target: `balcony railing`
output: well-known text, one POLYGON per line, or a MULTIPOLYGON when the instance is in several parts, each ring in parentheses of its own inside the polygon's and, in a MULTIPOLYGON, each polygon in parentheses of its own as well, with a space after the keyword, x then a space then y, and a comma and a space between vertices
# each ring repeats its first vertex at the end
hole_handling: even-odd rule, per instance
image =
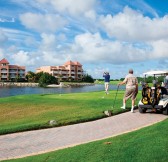
POLYGON ((9 73, 17 73, 17 71, 9 71, 9 73))
POLYGON ((9 71, 5 70, 1 70, 1 73, 7 73, 9 71))
POLYGON ((69 74, 66 72, 61 72, 61 74, 69 74))
POLYGON ((7 78, 7 75, 2 75, 1 78, 7 78))
POLYGON ((24 74, 26 72, 24 71, 18 71, 19 74, 24 74))
POLYGON ((83 74, 83 72, 79 72, 76 74, 83 74))

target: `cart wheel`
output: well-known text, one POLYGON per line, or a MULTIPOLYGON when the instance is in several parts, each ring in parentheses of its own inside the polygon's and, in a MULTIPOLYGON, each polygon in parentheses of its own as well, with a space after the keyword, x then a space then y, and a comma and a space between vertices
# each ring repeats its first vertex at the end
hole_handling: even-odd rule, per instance
POLYGON ((146 111, 146 109, 144 108, 139 107, 139 112, 141 113, 145 113, 146 111))
POLYGON ((168 104, 164 110, 163 109, 163 114, 166 115, 168 115, 168 104))

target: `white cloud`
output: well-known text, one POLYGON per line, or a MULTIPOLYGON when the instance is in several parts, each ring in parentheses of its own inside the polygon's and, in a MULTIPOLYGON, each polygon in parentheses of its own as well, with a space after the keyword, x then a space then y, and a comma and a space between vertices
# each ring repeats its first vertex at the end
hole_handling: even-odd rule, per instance
POLYGON ((56 36, 54 34, 50 34, 42 33, 41 35, 42 39, 42 43, 41 47, 44 49, 49 49, 47 50, 51 49, 55 49, 56 41, 56 36))
POLYGON ((86 18, 88 18, 92 20, 96 20, 96 16, 97 16, 95 11, 94 10, 90 10, 84 14, 86 18))
MULTIPOLYGON (((58 43, 58 39, 61 39, 56 37, 54 34, 50 34, 42 33, 41 36, 42 39, 40 45, 38 49, 37 56, 42 59, 41 60, 39 63, 39 66, 48 65, 62 65, 66 60, 67 62, 67 57, 68 57, 66 53, 66 48, 61 46, 62 45, 58 43)), ((62 40, 62 35, 61 38, 62 40)))
POLYGON ((100 17, 100 24, 102 25, 102 29, 106 31, 109 36, 110 37, 115 38, 120 40, 131 41, 145 41, 156 40, 166 38, 168 37, 168 32, 167 28, 168 24, 168 15, 166 15, 162 18, 153 18, 145 17, 140 13, 128 7, 125 7, 123 11, 113 16, 109 15, 100 17))
POLYGON ((17 30, 8 28, 0 28, 1 31, 3 31, 3 33, 8 39, 8 41, 14 41, 16 45, 17 42, 23 42, 23 40, 24 40, 28 37, 32 37, 33 35, 27 32, 21 30, 17 30))
POLYGON ((43 61, 43 65, 52 66, 56 66, 61 65, 67 61, 66 57, 65 57, 58 52, 52 51, 43 51, 41 56, 44 62, 43 61))
POLYGON ((39 41, 34 38, 36 37, 28 36, 27 36, 24 41, 24 42, 27 47, 32 47, 30 48, 34 47, 37 48, 39 45, 39 41))
POLYGON ((70 15, 77 16, 89 11, 92 10, 96 2, 96 0, 50 0, 50 2, 54 7, 57 11, 62 12, 69 13, 70 15))
POLYGON ((19 51, 18 53, 12 55, 11 57, 13 61, 16 65, 24 66, 28 66, 33 65, 35 64, 35 60, 30 56, 28 52, 23 51, 19 51))
POLYGON ((153 48, 151 56, 151 59, 158 58, 168 58, 168 49, 167 51, 168 44, 168 40, 157 40, 159 41, 155 41, 151 42, 151 44, 153 48))
POLYGON ((75 37, 75 42, 71 49, 74 54, 75 54, 73 57, 84 62, 95 63, 95 64, 100 63, 106 62, 107 63, 119 64, 123 63, 136 62, 142 60, 144 60, 147 59, 145 58, 150 56, 150 50, 148 53, 145 48, 143 49, 137 48, 130 44, 129 43, 125 44, 121 42, 117 41, 113 41, 107 40, 102 39, 99 33, 94 34, 88 33, 84 33, 86 34, 82 34, 75 37))
MULTIPOLYGON (((88 69, 91 73, 95 70, 95 75, 99 75, 102 71, 106 71, 110 70, 109 65, 116 64, 125 64, 121 69, 125 70, 124 66, 137 62, 141 62, 147 60, 168 59, 167 49, 168 43, 168 32, 167 28, 168 24, 168 15, 159 18, 155 10, 148 5, 144 1, 138 2, 139 1, 127 3, 136 10, 126 7, 121 11, 123 7, 128 1, 123 1, 113 0, 109 2, 108 1, 90 0, 36 0, 32 1, 20 0, 12 0, 14 7, 14 15, 8 13, 8 17, 11 18, 14 16, 16 21, 10 29, 1 28, 0 35, 0 45, 5 44, 7 48, 0 49, 0 57, 7 56, 17 64, 35 67, 35 66, 50 65, 61 65, 69 59, 78 61, 85 65, 89 65, 88 69), (13 30, 17 25, 20 30, 13 30), (149 15, 156 18, 154 18, 142 15, 144 14, 149 15), (18 21, 18 13, 20 13, 20 21, 18 21), (101 68, 95 68, 100 65, 101 68), (18 23, 22 22, 23 26, 18 23), (115 13, 115 15, 111 15, 111 13, 115 13), (102 65, 108 66, 104 68, 102 65), (108 7, 107 4, 111 4, 108 7)), ((0 21, 4 21, 2 18, 0 21)))
POLYGON ((31 29, 32 29, 38 32, 55 32, 59 29, 64 27, 67 23, 67 21, 60 16, 55 14, 47 14, 43 15, 43 14, 26 13, 21 15, 20 14, 20 19, 23 25, 28 28, 31 29))

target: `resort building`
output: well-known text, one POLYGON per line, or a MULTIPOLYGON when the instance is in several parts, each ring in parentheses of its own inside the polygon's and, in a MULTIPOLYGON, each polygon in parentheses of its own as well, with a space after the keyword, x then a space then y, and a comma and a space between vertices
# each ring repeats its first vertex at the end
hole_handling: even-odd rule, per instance
POLYGON ((36 69, 36 73, 41 72, 46 72, 52 75, 53 76, 54 76, 60 80, 67 81, 75 80, 76 81, 82 80, 82 79, 84 72, 82 68, 82 66, 79 62, 75 62, 69 61, 64 64, 65 65, 59 66, 43 66, 39 68, 36 69))
POLYGON ((25 66, 11 65, 10 65, 8 61, 5 58, 1 60, 0 63, 0 81, 11 81, 9 80, 15 81, 17 79, 25 79, 25 66))

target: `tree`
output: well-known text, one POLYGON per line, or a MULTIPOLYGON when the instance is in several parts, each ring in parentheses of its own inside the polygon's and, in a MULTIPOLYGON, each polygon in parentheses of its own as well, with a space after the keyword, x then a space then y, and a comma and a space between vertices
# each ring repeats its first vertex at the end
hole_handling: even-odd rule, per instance
POLYGON ((73 79, 70 75, 68 78, 69 79, 67 80, 71 82, 73 79))
POLYGON ((58 82, 56 78, 50 74, 48 73, 43 73, 39 79, 39 81, 38 82, 40 87, 45 87, 50 84, 58 84, 58 82))
POLYGON ((94 80, 91 75, 85 74, 87 75, 84 75, 82 80, 85 82, 94 83, 94 80))
POLYGON ((29 82, 35 82, 35 80, 36 74, 33 72, 32 71, 28 71, 26 77, 26 78, 28 81, 29 82))
POLYGON ((37 74, 36 72, 35 78, 35 82, 38 83, 40 78, 44 73, 42 72, 38 72, 37 74))
POLYGON ((143 80, 145 79, 141 77, 137 77, 138 81, 138 83, 145 81, 143 80))
POLYGON ((148 83, 152 83, 153 81, 153 76, 149 76, 144 80, 148 83))
POLYGON ((120 81, 122 81, 126 78, 120 78, 120 81))
POLYGON ((159 83, 164 82, 164 80, 165 76, 160 76, 159 75, 158 80, 159 83))

